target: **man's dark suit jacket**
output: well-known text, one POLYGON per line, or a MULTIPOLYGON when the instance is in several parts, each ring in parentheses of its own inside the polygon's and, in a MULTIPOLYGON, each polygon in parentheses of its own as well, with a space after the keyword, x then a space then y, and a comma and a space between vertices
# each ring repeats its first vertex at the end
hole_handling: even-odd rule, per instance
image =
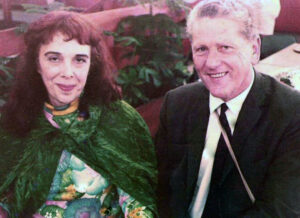
MULTIPOLYGON (((232 146, 242 171, 256 199, 254 205, 250 200, 231 158, 226 159, 221 178, 218 182, 220 189, 218 202, 215 206, 219 211, 219 217, 300 217, 300 93, 268 76, 256 72, 254 83, 242 107, 233 133, 232 146)), ((157 152, 159 165, 159 183, 158 194, 160 217, 176 217, 181 218, 188 217, 188 211, 194 192, 201 160, 209 117, 209 92, 201 82, 180 87, 167 93, 161 112, 161 124, 156 139, 157 152)), ((206 213, 205 217, 213 217, 206 213)))

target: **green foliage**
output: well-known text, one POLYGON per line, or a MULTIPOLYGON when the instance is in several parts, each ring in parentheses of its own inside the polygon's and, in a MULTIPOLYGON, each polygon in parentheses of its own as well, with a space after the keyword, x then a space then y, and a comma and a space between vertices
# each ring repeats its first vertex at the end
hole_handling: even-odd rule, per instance
POLYGON ((133 5, 137 4, 144 5, 148 3, 153 6, 153 5, 160 6, 166 4, 172 11, 176 11, 184 9, 186 11, 187 11, 191 8, 189 8, 185 5, 184 0, 125 0, 124 3, 126 5, 133 5))
POLYGON ((14 77, 13 72, 14 74, 14 69, 10 67, 8 67, 9 63, 12 63, 17 58, 13 57, 0 57, 0 108, 5 103, 8 97, 8 90, 12 83, 14 77))
POLYGON ((152 98, 158 97, 164 94, 164 92, 170 89, 184 84, 190 75, 187 69, 187 58, 183 56, 182 36, 183 28, 176 24, 172 19, 165 15, 160 14, 154 16, 150 15, 134 16, 127 17, 120 22, 115 33, 106 33, 114 36, 115 44, 119 46, 123 46, 127 52, 121 57, 131 61, 138 56, 138 63, 134 66, 127 66, 120 70, 117 82, 122 88, 124 99, 134 106, 148 102, 152 98))
POLYGON ((65 3, 57 2, 56 1, 52 3, 44 6, 43 5, 29 4, 21 4, 25 11, 25 12, 29 13, 33 13, 44 14, 48 13, 52 11, 59 10, 65 10, 67 11, 74 10, 74 7, 65 7, 64 4, 65 3))

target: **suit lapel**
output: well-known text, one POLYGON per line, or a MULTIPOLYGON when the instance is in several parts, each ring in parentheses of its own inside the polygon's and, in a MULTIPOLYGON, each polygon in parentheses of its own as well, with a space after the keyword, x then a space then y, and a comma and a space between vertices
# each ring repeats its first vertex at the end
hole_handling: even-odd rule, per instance
MULTIPOLYGON (((258 121, 261 115, 262 111, 262 107, 265 102, 266 91, 263 82, 263 77, 259 74, 255 74, 255 80, 253 86, 250 91, 241 109, 240 113, 238 117, 233 136, 232 141, 232 147, 235 154, 237 160, 239 161, 240 154, 243 149, 248 136, 255 125, 258 121)), ((231 170, 235 167, 231 157, 226 159, 226 160, 221 180, 219 181, 222 183, 231 170)))
POLYGON ((188 140, 190 147, 188 153, 187 181, 187 188, 186 192, 188 196, 188 199, 191 199, 195 185, 196 181, 197 181, 201 158, 204 146, 209 115, 209 103, 208 105, 209 97, 209 93, 206 88, 202 87, 202 90, 199 90, 199 98, 194 100, 196 101, 191 108, 189 113, 188 128, 188 140))

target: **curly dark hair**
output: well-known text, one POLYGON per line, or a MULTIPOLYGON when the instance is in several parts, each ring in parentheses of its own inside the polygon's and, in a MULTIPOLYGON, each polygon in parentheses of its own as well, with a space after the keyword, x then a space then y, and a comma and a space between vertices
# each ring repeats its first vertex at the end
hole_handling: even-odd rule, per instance
POLYGON ((38 58, 39 52, 41 45, 46 44, 51 42, 55 34, 60 33, 66 36, 68 40, 76 39, 81 44, 86 44, 91 46, 91 64, 83 96, 80 101, 79 110, 84 111, 88 111, 88 105, 106 105, 121 98, 120 88, 116 84, 113 77, 115 75, 116 69, 113 60, 101 34, 97 31, 95 27, 80 14, 73 12, 58 11, 49 13, 31 24, 24 36, 25 50, 21 56, 17 68, 16 80, 12 88, 9 100, 2 108, 1 127, 19 136, 25 136, 34 126, 37 117, 42 111, 44 102, 48 101, 48 94, 38 70, 39 63, 38 58))

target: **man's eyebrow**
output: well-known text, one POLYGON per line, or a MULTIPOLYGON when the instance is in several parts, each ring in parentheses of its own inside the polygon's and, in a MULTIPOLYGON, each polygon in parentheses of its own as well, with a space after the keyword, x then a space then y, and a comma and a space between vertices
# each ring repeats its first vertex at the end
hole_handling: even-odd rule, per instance
POLYGON ((224 41, 222 42, 218 42, 217 45, 220 46, 225 45, 233 46, 237 45, 233 42, 228 41, 224 41))

